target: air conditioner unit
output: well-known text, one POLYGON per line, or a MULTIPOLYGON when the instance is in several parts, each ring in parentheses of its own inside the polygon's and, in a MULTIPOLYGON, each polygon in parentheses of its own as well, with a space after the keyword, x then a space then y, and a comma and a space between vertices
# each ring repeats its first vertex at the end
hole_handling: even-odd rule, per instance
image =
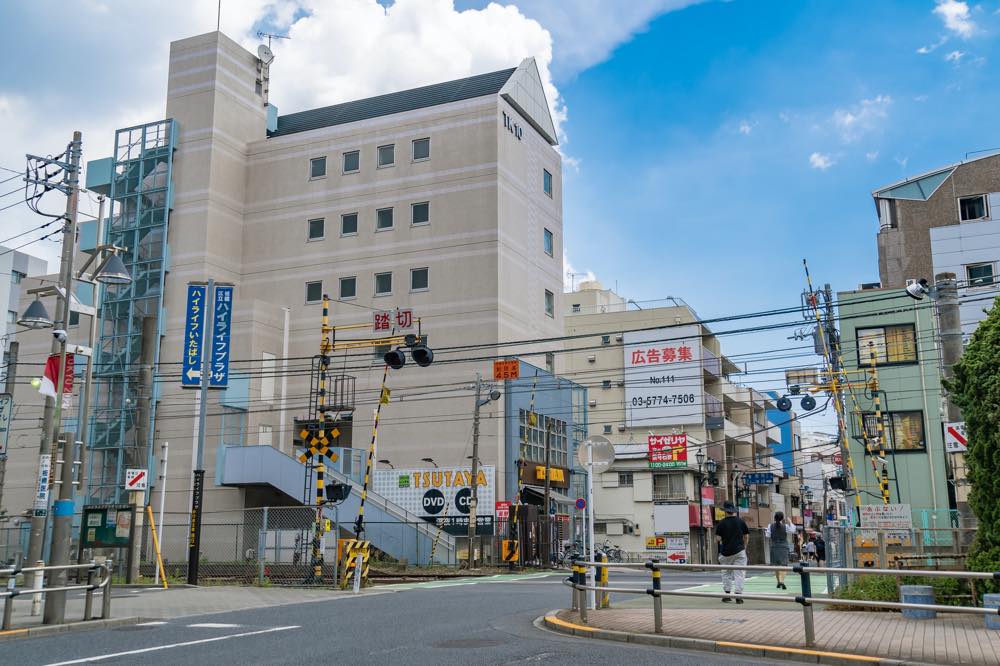
POLYGON ((589 355, 587 358, 588 362, 592 363, 596 362, 596 356, 594 355, 589 355))
POLYGON ((626 429, 626 424, 622 423, 619 423, 617 427, 618 431, 623 433, 626 429))
POLYGON ((592 406, 592 408, 597 406, 597 400, 595 399, 590 399, 588 403, 591 408, 592 406))

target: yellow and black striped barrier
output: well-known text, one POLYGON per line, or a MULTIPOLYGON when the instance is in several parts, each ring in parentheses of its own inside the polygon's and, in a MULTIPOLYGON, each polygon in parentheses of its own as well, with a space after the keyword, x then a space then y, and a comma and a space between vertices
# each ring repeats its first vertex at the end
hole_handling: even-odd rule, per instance
POLYGON ((351 539, 341 540, 343 557, 340 569, 341 573, 340 588, 345 589, 352 584, 358 567, 361 567, 362 586, 367 585, 369 575, 370 541, 351 539))

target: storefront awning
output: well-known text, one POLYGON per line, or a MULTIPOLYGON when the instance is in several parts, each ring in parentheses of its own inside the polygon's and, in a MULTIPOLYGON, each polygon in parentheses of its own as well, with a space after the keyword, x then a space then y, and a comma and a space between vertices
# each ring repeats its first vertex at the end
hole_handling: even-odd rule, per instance
MULTIPOLYGON (((550 500, 560 504, 565 504, 571 506, 575 504, 575 500, 564 494, 554 489, 550 489, 549 494, 550 500)), ((544 501, 545 487, 525 484, 522 489, 526 492, 536 496, 540 501, 544 501)))

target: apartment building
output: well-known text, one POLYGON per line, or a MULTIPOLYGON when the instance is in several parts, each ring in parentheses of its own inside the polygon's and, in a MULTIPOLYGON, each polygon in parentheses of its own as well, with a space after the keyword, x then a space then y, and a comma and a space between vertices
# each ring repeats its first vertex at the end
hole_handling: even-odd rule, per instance
MULTIPOLYGON (((556 134, 534 60, 512 63, 509 69, 282 116, 269 96, 269 64, 217 31, 171 43, 165 118, 117 131, 113 156, 88 163, 87 188, 107 195, 111 206, 103 239, 129 248, 123 259, 134 275, 131 286, 106 289, 102 311, 86 501, 120 501, 125 466, 155 468, 160 442, 170 441, 167 513, 183 514, 189 507, 195 440, 196 393, 180 386, 187 285, 211 279, 234 285, 229 388, 209 393, 205 465, 205 510, 219 512, 302 500, 302 469, 292 457, 296 418, 308 416, 312 357, 319 353, 322 298, 331 297, 331 324, 360 327, 337 335, 337 340, 373 338, 373 312, 410 308, 438 362, 424 369, 411 362, 389 375, 390 402, 382 408, 377 451, 400 467, 421 467, 420 457, 432 457, 442 465, 468 465, 474 376, 490 372, 486 358, 504 341, 554 337, 562 334, 562 181, 556 134), (153 358, 160 370, 153 386, 144 386, 137 372, 141 358, 153 358), (473 354, 448 353, 450 347, 481 345, 473 354)), ((383 372, 382 347, 334 354, 334 374, 344 377, 338 446, 368 448, 383 372)), ((505 480, 510 459, 502 401, 483 410, 479 457, 505 480)), ((10 466, 26 478, 33 477, 37 460, 27 451, 10 466)), ((42 403, 31 394, 23 396, 26 419, 42 403)), ((8 499, 28 507, 30 486, 8 499)), ((50 340, 38 333, 30 335, 40 354, 50 340)), ((355 478, 357 469, 337 468, 355 478)))
POLYGON ((5 382, 8 370, 8 351, 17 329, 16 322, 20 314, 18 309, 26 287, 25 280, 28 276, 38 276, 47 272, 47 262, 40 258, 0 245, 0 312, 4 312, 5 320, 2 337, 0 335, 0 354, 4 362, 0 366, 0 387, 5 382))
POLYGON ((615 462, 595 482, 595 516, 599 542, 606 537, 631 552, 685 552, 697 561, 711 557, 712 528, 724 500, 738 502, 746 522, 758 528, 770 521, 775 485, 746 485, 743 472, 766 471, 780 478, 783 468, 770 454, 780 435, 767 419, 767 410, 775 407, 770 397, 730 381, 741 369, 722 354, 721 343, 688 305, 676 298, 661 307, 630 307, 625 298, 591 280, 564 296, 566 336, 584 336, 569 340, 557 363, 560 374, 588 388, 588 434, 605 436, 615 445, 615 462))

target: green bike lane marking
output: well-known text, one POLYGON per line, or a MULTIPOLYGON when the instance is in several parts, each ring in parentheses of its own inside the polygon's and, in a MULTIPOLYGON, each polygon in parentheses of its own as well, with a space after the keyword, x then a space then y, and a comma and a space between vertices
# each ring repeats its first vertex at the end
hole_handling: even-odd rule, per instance
POLYGON ((452 579, 420 582, 391 584, 374 588, 381 590, 394 590, 429 589, 480 584, 500 583, 539 579, 552 576, 556 574, 545 572, 526 574, 497 574, 489 576, 452 579))
MULTIPOLYGON (((801 581, 799 576, 790 573, 786 578, 785 583, 788 589, 786 590, 777 589, 775 576, 758 576, 748 577, 745 581, 744 592, 756 594, 775 594, 793 596, 801 594, 801 581)), ((721 593, 723 589, 721 582, 684 588, 677 591, 688 591, 721 593)), ((827 595, 827 586, 825 575, 812 577, 812 595, 827 595)))

